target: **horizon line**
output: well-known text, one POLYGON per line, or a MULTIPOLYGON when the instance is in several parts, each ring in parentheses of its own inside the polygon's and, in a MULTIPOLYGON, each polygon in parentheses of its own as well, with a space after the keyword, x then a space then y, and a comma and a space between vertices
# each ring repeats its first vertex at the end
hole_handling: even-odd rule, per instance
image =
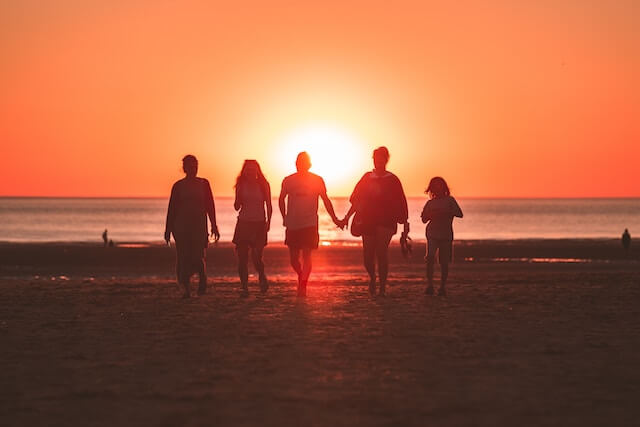
MULTIPOLYGON (((462 195, 455 198, 468 199, 488 200, 493 199, 510 200, 545 199, 549 200, 576 199, 640 199, 640 195, 632 196, 466 196, 462 195)), ((168 201, 169 196, 87 196, 78 195, 80 196, 36 195, 0 195, 0 199, 93 199, 167 199, 168 201)), ((419 195, 406 195, 407 198, 428 198, 424 193, 419 195)), ((234 195, 223 195, 215 196, 213 198, 228 199, 234 198, 234 195)), ((347 199, 351 196, 330 196, 331 199, 347 199)), ((272 196, 272 199, 277 199, 279 196, 272 196)))

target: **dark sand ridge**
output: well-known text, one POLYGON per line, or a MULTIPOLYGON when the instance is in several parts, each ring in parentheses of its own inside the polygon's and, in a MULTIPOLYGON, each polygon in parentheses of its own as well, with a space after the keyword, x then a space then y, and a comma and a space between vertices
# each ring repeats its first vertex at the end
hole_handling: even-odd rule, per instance
POLYGON ((79 245, 0 245, 0 425, 233 425, 634 425, 640 415, 637 399, 640 391, 640 270, 636 253, 632 260, 620 260, 618 241, 568 241, 560 242, 476 242, 457 246, 458 258, 579 258, 599 260, 587 263, 459 262, 453 266, 448 298, 424 297, 419 250, 408 264, 394 247, 389 297, 372 299, 367 295, 359 248, 320 248, 307 300, 296 299, 284 248, 270 247, 266 255, 275 284, 266 296, 258 295, 255 284, 248 299, 239 298, 233 253, 231 247, 211 248, 209 268, 217 289, 204 297, 183 301, 172 279, 173 252, 165 248, 101 248, 79 245))

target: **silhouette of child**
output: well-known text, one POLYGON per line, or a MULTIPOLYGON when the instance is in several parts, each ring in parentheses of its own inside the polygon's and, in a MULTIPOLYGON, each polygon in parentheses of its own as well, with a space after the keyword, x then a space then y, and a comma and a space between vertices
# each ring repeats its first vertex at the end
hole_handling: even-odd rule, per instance
POLYGON ((424 207, 421 216, 422 222, 427 224, 426 229, 427 246, 426 265, 428 286, 425 291, 427 295, 433 295, 434 291, 433 284, 434 262, 437 251, 441 270, 441 285, 438 291, 438 295, 442 296, 446 295, 446 285, 449 269, 449 264, 452 260, 453 229, 452 224, 454 217, 462 218, 463 214, 457 202, 450 194, 449 188, 445 180, 440 177, 433 177, 430 182, 425 192, 431 197, 424 207))

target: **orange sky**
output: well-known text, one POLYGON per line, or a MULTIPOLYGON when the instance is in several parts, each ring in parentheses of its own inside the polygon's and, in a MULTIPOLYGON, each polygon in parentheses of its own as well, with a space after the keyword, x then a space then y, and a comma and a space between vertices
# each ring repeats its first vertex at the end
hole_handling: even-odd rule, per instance
MULTIPOLYGON (((440 174, 448 180, 455 195, 485 197, 640 196, 640 31, 640 1, 623 1, 451 2, 325 1, 234 1, 213 5, 211 1, 19 1, 0 4, 0 195, 93 196, 167 196, 172 182, 180 177, 180 157, 191 152, 200 158, 201 175, 209 178, 217 195, 229 195, 243 159, 257 158, 275 189, 288 171, 280 158, 287 135, 310 126, 325 126, 351 136, 362 158, 341 160, 341 165, 352 165, 348 175, 328 183, 330 195, 348 195, 358 176, 369 166, 370 149, 386 144, 393 155, 389 168, 400 177, 409 195, 420 195, 429 177, 440 174)), ((338 150, 328 157, 354 152, 338 150)))

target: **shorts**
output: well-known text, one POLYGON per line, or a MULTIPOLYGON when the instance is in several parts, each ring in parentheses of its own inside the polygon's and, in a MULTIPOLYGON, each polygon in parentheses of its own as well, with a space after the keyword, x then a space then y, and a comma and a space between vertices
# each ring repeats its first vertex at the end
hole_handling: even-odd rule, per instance
POLYGON ((296 249, 317 249, 319 242, 318 226, 309 227, 298 229, 286 229, 285 239, 285 243, 289 248, 296 249))
POLYGON ((363 245, 368 246, 373 246, 377 248, 387 248, 389 245, 392 238, 396 231, 392 228, 384 226, 374 226, 376 227, 371 227, 365 230, 362 235, 363 245))
POLYGON ((267 245, 267 230, 265 221, 246 221, 238 220, 236 225, 232 242, 237 245, 244 244, 254 248, 260 248, 267 245))
POLYGON ((437 239, 432 238, 427 240, 427 249, 426 260, 435 260, 436 252, 437 250, 438 254, 438 260, 440 264, 444 264, 452 262, 453 250, 453 240, 437 239))

